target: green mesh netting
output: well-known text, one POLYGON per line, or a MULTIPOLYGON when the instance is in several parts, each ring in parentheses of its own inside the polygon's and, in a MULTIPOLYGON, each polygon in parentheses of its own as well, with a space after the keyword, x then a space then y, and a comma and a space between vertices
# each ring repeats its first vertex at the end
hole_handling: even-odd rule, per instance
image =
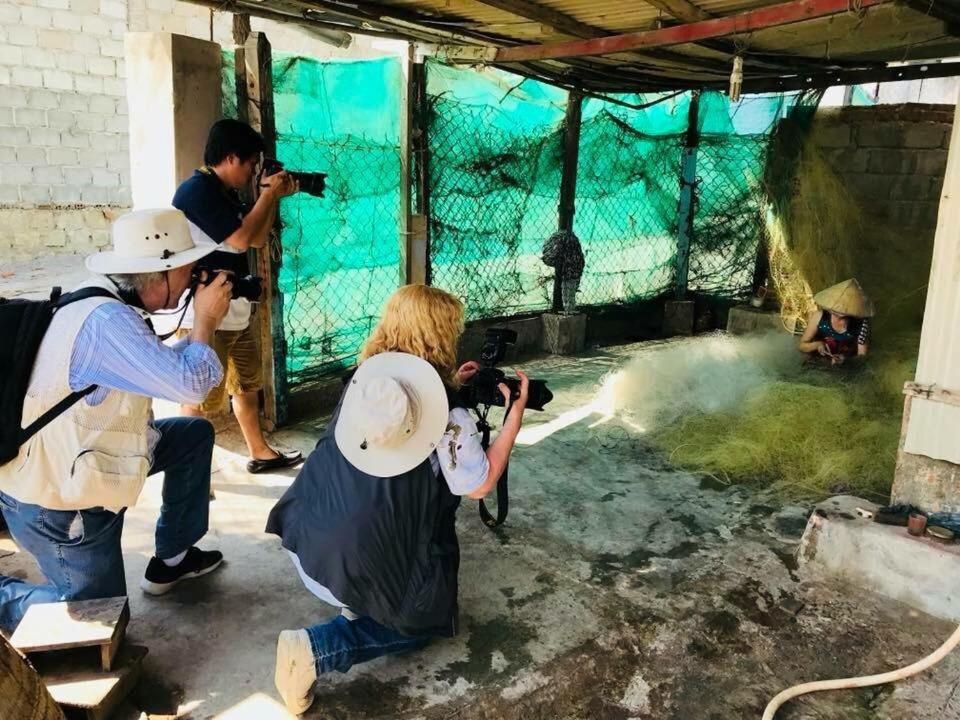
POLYGON ((284 327, 287 340, 287 371, 291 385, 350 365, 380 313, 386 299, 398 285, 400 256, 400 167, 399 126, 402 73, 398 58, 346 62, 315 60, 277 55, 273 63, 273 73, 278 159, 290 170, 328 172, 326 197, 320 199, 300 192, 281 203, 283 259, 277 286, 284 296, 284 327))
POLYGON ((427 92, 431 108, 428 133, 430 157, 430 245, 431 283, 463 298, 470 318, 508 315, 549 308, 552 294, 540 256, 543 241, 556 229, 562 159, 562 130, 568 93, 551 86, 495 70, 473 71, 430 62, 427 69, 427 92))
MULTIPOLYGON (((721 93, 705 92, 700 95, 696 151, 685 148, 692 96, 623 95, 615 99, 644 109, 588 97, 583 104, 574 229, 583 243, 586 265, 579 298, 582 306, 627 303, 671 292, 677 283, 684 237, 689 236, 688 289, 716 296, 735 297, 750 291, 763 227, 763 167, 770 130, 794 100, 791 96, 749 97, 733 105, 721 93), (693 185, 692 206, 681 207, 681 177, 685 167, 693 185), (685 211, 693 220, 681 233, 685 211)), ((291 169, 328 172, 327 198, 294 195, 281 205, 283 255, 278 287, 283 296, 289 382, 300 383, 350 365, 400 276, 400 162, 399 127, 402 78, 400 60, 323 61, 276 55, 273 70, 279 159, 291 169)), ((469 318, 504 316, 550 308, 554 272, 540 261, 543 241, 557 229, 566 91, 494 69, 474 71, 430 61, 427 67, 431 282, 464 298, 469 318)), ((232 54, 224 54, 223 105, 225 116, 236 116, 232 54)))

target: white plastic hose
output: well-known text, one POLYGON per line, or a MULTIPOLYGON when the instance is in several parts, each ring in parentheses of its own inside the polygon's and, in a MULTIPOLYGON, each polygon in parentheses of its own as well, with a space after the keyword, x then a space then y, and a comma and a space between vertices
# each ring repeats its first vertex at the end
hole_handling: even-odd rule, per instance
POLYGON ((960 625, 948 640, 934 652, 925 658, 909 666, 887 673, 869 676, 806 683, 794 686, 778 694, 767 706, 761 720, 773 720, 778 709, 788 701, 801 695, 821 691, 860 688, 884 684, 901 680, 919 673, 935 665, 960 644, 960 625))

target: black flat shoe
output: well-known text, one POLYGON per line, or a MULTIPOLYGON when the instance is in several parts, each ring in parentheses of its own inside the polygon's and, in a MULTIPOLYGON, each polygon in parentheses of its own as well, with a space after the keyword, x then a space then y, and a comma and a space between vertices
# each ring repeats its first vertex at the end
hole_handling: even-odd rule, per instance
POLYGON ((144 577, 141 581, 141 587, 143 591, 151 595, 162 595, 166 593, 182 580, 199 577, 211 572, 221 565, 224 556, 218 551, 203 551, 196 547, 191 547, 184 558, 178 565, 170 567, 157 557, 153 557, 148 564, 144 577))
POLYGON ((303 461, 302 453, 298 451, 287 453, 277 451, 277 457, 269 459, 253 459, 247 463, 247 469, 249 473, 254 474, 293 467, 299 464, 303 461))

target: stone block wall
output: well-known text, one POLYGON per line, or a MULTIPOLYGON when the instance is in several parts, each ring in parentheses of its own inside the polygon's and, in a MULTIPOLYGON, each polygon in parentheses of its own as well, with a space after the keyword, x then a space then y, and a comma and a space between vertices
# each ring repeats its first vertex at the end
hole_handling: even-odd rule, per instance
MULTIPOLYGON (((128 123, 123 36, 128 31, 163 31, 217 41, 223 48, 232 48, 232 15, 176 0, 0 0, 0 228, 0 262, 54 252, 89 253, 109 242, 109 220, 131 205, 128 123)), ((306 28, 252 18, 252 29, 266 32, 276 52, 298 53, 315 57, 368 57, 391 52, 375 47, 376 41, 358 37, 346 51, 322 42, 306 28)))
POLYGON ((935 230, 953 120, 953 106, 908 104, 823 109, 817 113, 813 138, 854 196, 872 216, 899 230, 922 233, 931 237, 935 230))

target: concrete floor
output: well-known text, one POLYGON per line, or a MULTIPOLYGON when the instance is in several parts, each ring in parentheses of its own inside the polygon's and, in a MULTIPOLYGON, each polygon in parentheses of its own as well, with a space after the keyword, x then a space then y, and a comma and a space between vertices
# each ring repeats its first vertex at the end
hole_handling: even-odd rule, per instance
MULTIPOLYGON (((461 635, 405 657, 384 658, 321 681, 309 718, 511 719, 712 720, 759 718, 768 699, 787 686, 805 680, 879 672, 910 663, 939 646, 953 626, 858 589, 800 574, 795 556, 808 511, 743 488, 727 488, 676 469, 645 445, 642 435, 615 420, 603 423, 592 405, 600 379, 638 352, 657 352, 662 342, 595 351, 576 359, 553 358, 524 364, 533 377, 548 378, 556 396, 545 413, 531 413, 511 466, 511 514, 507 526, 493 533, 480 524, 473 501, 465 500, 458 519, 463 558, 460 577, 461 635)), ((121 717, 283 718, 272 681, 276 633, 326 619, 332 613, 303 588, 275 538, 262 533, 267 513, 293 475, 252 476, 245 473, 236 430, 219 434, 210 531, 202 546, 222 549, 228 562, 216 573, 158 598, 143 596, 137 586, 152 550, 152 532, 158 509, 160 479, 151 478, 137 507, 128 510, 123 543, 132 611, 129 638, 150 647, 143 680, 121 717)), ((782 720, 960 718, 960 652, 921 677, 893 687, 815 696, 792 704, 777 716, 782 720)), ((276 442, 308 451, 323 424, 321 420, 277 433, 276 442)), ((32 562, 20 552, 0 560, 0 573, 33 574, 32 562)))

